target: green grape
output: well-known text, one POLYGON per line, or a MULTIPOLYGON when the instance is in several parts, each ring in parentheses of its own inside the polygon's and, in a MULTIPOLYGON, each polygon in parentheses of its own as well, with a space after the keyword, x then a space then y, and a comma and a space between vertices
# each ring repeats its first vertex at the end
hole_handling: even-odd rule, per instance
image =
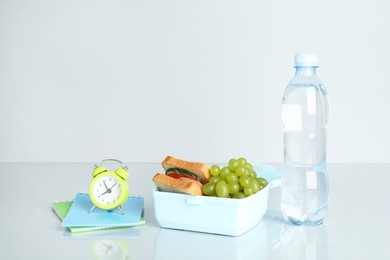
POLYGON ((218 176, 220 173, 220 167, 217 165, 212 165, 210 169, 210 171, 211 175, 216 176, 218 176))
POLYGON ((220 175, 219 175, 223 181, 226 177, 227 175, 228 174, 230 173, 230 171, 229 167, 225 166, 227 167, 223 167, 220 172, 220 175))
POLYGON ((228 174, 227 173, 225 180, 228 182, 238 182, 238 177, 235 173, 231 172, 228 174))
POLYGON ((262 189, 268 185, 267 179, 266 181, 264 178, 260 177, 261 178, 256 178, 256 179, 260 185, 260 189, 262 189))
POLYGON ((257 178, 257 175, 255 171, 253 170, 249 170, 248 176, 254 179, 257 178))
POLYGON ((229 188, 226 182, 224 181, 219 181, 216 185, 216 193, 218 197, 225 197, 225 198, 229 196, 229 188))
POLYGON ((235 159, 230 159, 228 164, 229 166, 229 168, 233 173, 238 165, 239 165, 239 161, 235 159))
POLYGON ((247 176, 241 176, 239 179, 239 184, 240 182, 241 186, 245 188, 246 187, 250 184, 251 180, 251 178, 247 176))
POLYGON ((252 174, 253 178, 257 178, 257 174, 255 170, 252 170, 252 174))
POLYGON ((211 182, 212 183, 216 183, 221 180, 221 177, 219 176, 214 176, 209 179, 209 184, 211 182))
POLYGON ((255 179, 254 178, 251 182, 251 186, 252 185, 254 189, 254 193, 255 193, 259 191, 261 187, 257 180, 255 179))
POLYGON ((236 182, 230 182, 228 183, 229 193, 233 195, 237 193, 238 192, 239 192, 240 187, 238 183, 236 182))
POLYGON ((223 167, 216 165, 212 165, 210 168, 211 177, 208 183, 203 186, 202 190, 205 195, 210 196, 214 196, 226 198, 229 197, 241 199, 256 193, 267 185, 269 183, 263 178, 258 178, 256 172, 253 168, 252 164, 248 163, 246 159, 242 157, 236 159, 234 158, 230 159, 227 166, 223 167))
POLYGON ((244 193, 240 192, 236 193, 233 195, 233 198, 238 199, 242 199, 246 197, 244 193))
POLYGON ((240 177, 246 175, 246 170, 245 166, 243 166, 239 165, 241 166, 236 167, 236 171, 235 172, 238 177, 240 177))
POLYGON ((203 193, 208 196, 214 196, 216 193, 216 183, 213 183, 209 182, 205 184, 202 188, 203 193))
POLYGON ((238 159, 239 165, 245 166, 247 164, 247 160, 244 158, 242 157, 238 159))
POLYGON ((245 195, 248 196, 252 195, 254 192, 255 192, 253 187, 250 183, 249 185, 245 187, 244 192, 245 195))
POLYGON ((245 175, 250 177, 251 175, 252 177, 252 170, 248 169, 250 168, 245 167, 245 175))
POLYGON ((252 168, 247 164, 244 166, 247 170, 251 171, 254 169, 252 168))
POLYGON ((252 171, 253 169, 252 163, 251 165, 248 161, 246 164, 246 167, 251 169, 252 171))

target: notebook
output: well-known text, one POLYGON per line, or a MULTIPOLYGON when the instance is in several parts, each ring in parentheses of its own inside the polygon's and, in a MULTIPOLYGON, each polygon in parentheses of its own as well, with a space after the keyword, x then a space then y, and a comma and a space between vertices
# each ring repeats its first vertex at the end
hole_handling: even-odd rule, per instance
MULTIPOLYGON (((123 227, 101 227, 97 226, 93 227, 68 227, 67 230, 71 233, 75 233, 73 234, 79 233, 95 231, 106 231, 110 230, 121 229, 134 228, 144 226, 146 222, 145 223, 144 213, 142 212, 141 218, 139 222, 129 226, 123 227)), ((70 201, 57 201, 52 204, 52 209, 62 222, 69 210, 73 202, 73 200, 68 200, 70 201)))
POLYGON ((72 232, 83 232, 97 230, 119 228, 132 227, 146 224, 143 215, 144 198, 140 197, 129 197, 125 204, 122 207, 126 214, 122 215, 117 209, 110 212, 96 208, 92 213, 88 213, 91 206, 92 208, 92 203, 89 197, 89 194, 83 193, 77 193, 73 201, 54 202, 52 206, 54 211, 62 221, 61 226, 66 227, 72 232))

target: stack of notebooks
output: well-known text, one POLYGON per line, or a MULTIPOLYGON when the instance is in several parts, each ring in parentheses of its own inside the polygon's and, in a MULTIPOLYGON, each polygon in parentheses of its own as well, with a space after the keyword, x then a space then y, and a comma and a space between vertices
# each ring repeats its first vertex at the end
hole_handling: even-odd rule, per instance
POLYGON ((61 221, 61 226, 67 229, 71 233, 79 233, 95 231, 102 231, 115 229, 119 229, 139 227, 145 225, 145 220, 143 214, 144 198, 140 197, 129 197, 125 204, 121 206, 125 213, 126 214, 121 214, 119 210, 115 209, 111 211, 108 211, 96 208, 90 213, 89 211, 93 205, 88 193, 78 193, 72 201, 57 201, 52 204, 52 208, 61 221))

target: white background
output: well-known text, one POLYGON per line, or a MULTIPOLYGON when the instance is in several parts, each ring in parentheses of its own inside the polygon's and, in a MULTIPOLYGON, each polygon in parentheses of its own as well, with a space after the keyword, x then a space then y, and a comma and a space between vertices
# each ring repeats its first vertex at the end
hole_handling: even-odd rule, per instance
POLYGON ((328 162, 390 162, 389 142, 390 126, 390 86, 389 82, 390 38, 389 1, 335 0, 257 1, 219 0, 110 1, 96 0, 78 1, 42 0, 34 1, 0 0, 0 162, 93 162, 112 157, 129 162, 159 162, 168 154, 185 159, 206 162, 224 162, 232 157, 245 156, 251 161, 281 162, 283 157, 283 137, 280 103, 283 89, 293 75, 293 58, 295 53, 308 51, 318 53, 320 65, 319 76, 326 85, 330 95, 331 109, 328 137, 328 162))

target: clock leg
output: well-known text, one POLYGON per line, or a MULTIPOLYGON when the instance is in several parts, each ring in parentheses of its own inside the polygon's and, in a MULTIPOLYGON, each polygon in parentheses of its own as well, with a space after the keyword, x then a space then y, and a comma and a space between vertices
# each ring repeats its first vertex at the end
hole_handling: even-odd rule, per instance
POLYGON ((93 205, 89 211, 90 214, 96 207, 96 205, 93 205))
POLYGON ((125 213, 121 206, 118 207, 118 208, 123 216, 125 213))

